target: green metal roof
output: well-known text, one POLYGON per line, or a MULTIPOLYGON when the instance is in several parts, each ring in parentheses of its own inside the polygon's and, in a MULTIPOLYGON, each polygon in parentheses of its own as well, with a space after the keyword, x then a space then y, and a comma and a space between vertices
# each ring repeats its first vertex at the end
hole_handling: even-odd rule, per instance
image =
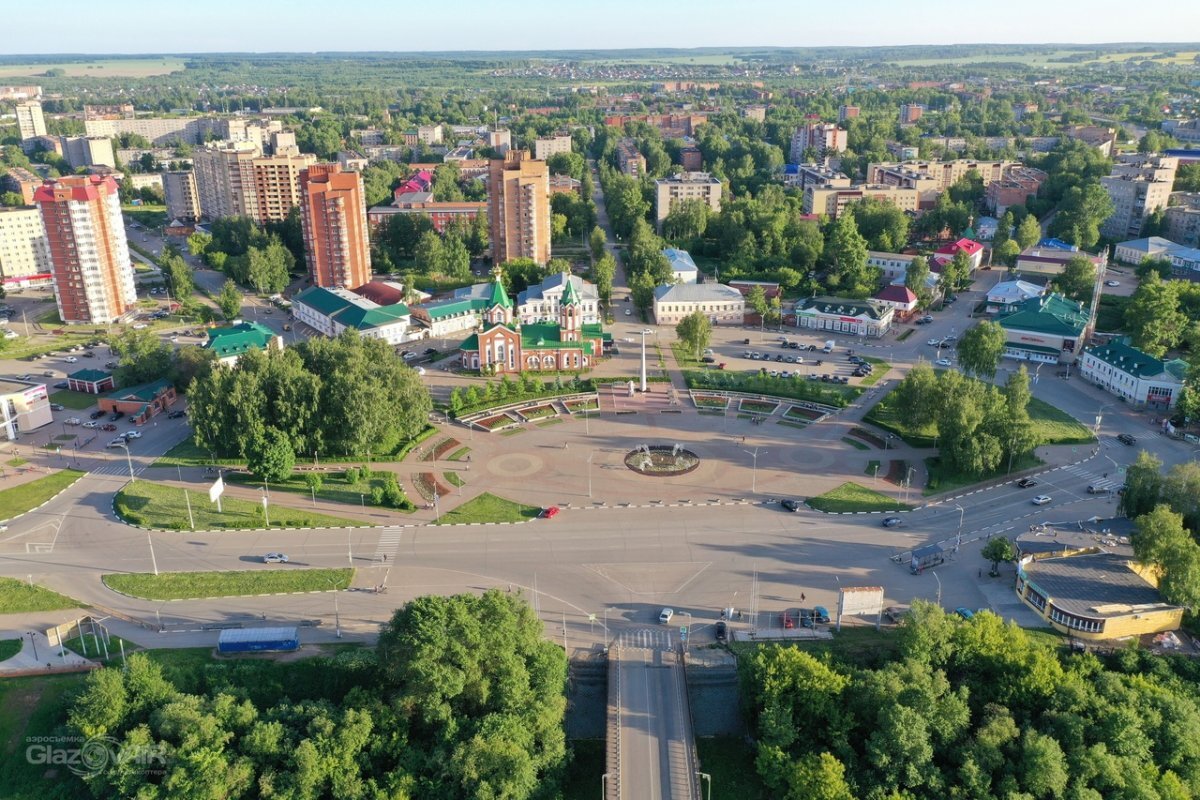
POLYGON ((581 302, 579 296, 575 288, 573 282, 568 279, 565 282, 565 287, 560 302, 562 306, 573 305, 577 305, 581 302))
POLYGON ((1037 298, 1032 298, 1016 305, 1016 310, 997 319, 998 324, 1005 328, 1062 336, 1075 337, 1081 336, 1089 323, 1089 315, 1085 307, 1058 294, 1052 294, 1037 298))
POLYGON ((112 377, 110 373, 96 369, 87 368, 68 375, 68 379, 84 382, 90 382, 97 383, 112 377))
POLYGON ((363 297, 363 301, 375 307, 365 307, 323 287, 311 287, 295 297, 294 301, 306 305, 346 326, 361 329, 368 329, 403 321, 410 313, 408 306, 402 302, 382 307, 363 297))
POLYGON ((423 306, 431 321, 480 310, 485 306, 484 301, 474 298, 447 302, 440 304, 435 304, 423 306))
POLYGON ((881 303, 873 301, 833 297, 812 297, 802 300, 797 307, 798 312, 813 310, 822 313, 853 317, 865 315, 872 319, 880 319, 885 315, 887 308, 881 303))
POLYGON ((322 314, 330 316, 343 306, 346 301, 323 287, 314 286, 307 289, 294 297, 292 301, 305 304, 322 314))
POLYGON ((502 283, 500 275, 497 274, 492 287, 492 292, 490 300, 488 304, 489 308, 497 306, 512 308, 513 304, 506 291, 502 283))
MULTIPOLYGON (((553 323, 538 323, 521 326, 519 332, 521 336, 521 349, 530 351, 545 350, 554 350, 566 348, 578 348, 588 355, 594 354, 592 339, 604 336, 599 331, 599 325, 584 326, 582 342, 564 342, 561 338, 561 327, 553 323)), ((459 350, 473 352, 479 349, 478 334, 473 333, 460 344, 459 350)), ((516 331, 515 326, 503 326, 516 331)), ((493 330, 497 326, 491 326, 488 330, 493 330)))
POLYGON ((137 400, 148 404, 159 396, 170 387, 171 382, 165 378, 154 382, 117 390, 107 396, 116 400, 137 400))
POLYGON ((1165 361, 1149 355, 1120 341, 1114 341, 1104 345, 1092 346, 1086 349, 1086 353, 1123 372, 1138 378, 1148 379, 1156 377, 1168 372, 1178 379, 1182 379, 1187 369, 1187 363, 1181 360, 1165 361))
POLYGON ((232 326, 210 329, 208 333, 209 340, 205 347, 214 352, 220 358, 238 356, 248 351, 266 349, 277 335, 271 329, 257 322, 243 322, 232 326))

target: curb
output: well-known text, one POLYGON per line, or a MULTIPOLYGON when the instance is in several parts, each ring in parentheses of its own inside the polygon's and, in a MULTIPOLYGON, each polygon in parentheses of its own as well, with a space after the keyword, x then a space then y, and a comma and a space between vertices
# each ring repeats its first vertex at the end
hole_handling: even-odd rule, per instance
MULTIPOLYGON (((284 596, 315 594, 323 594, 333 592, 341 592, 350 591, 349 587, 343 589, 315 590, 291 592, 282 592, 236 595, 222 595, 210 597, 175 598, 164 600, 157 600, 123 592, 108 585, 102 578, 101 583, 105 589, 115 594, 132 599, 150 602, 177 602, 212 599, 284 596)), ((237 570, 241 571, 251 571, 249 570, 237 570)))
POLYGON ((90 473, 84 472, 68 485, 51 497, 42 503, 26 511, 7 519, 0 520, 0 525, 6 525, 15 520, 19 519, 28 514, 38 510, 57 499, 64 493, 71 488, 80 480, 90 473))

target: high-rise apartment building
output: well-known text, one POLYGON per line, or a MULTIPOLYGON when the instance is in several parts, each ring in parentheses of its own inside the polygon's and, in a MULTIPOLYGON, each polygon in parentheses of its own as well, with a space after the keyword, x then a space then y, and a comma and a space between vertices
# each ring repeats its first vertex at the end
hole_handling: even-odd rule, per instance
POLYGON ((136 295, 133 271, 121 213, 118 184, 111 176, 67 176, 47 181, 35 194, 35 202, 39 205, 49 250, 59 314, 65 324, 106 324, 117 321, 136 307, 136 295))
POLYGON ((823 160, 830 154, 844 152, 848 146, 848 132, 831 123, 814 122, 798 127, 792 136, 790 151, 791 163, 803 163, 811 161, 805 157, 805 152, 811 147, 815 152, 817 161, 823 160))
POLYGON ((46 282, 50 269, 49 251, 40 212, 37 208, 0 208, 0 276, 6 289, 46 282))
POLYGON ((503 158, 490 161, 488 211, 493 264, 500 265, 515 258, 530 258, 540 264, 548 263, 551 256, 549 185, 549 171, 545 162, 531 159, 525 150, 510 150, 503 158))
POLYGON ((59 137, 63 156, 73 169, 92 166, 104 166, 115 169, 116 162, 111 139, 106 137, 94 136, 84 136, 82 137, 59 137))
POLYGON ((315 164, 317 160, 313 154, 290 153, 257 158, 251 161, 256 199, 256 215, 252 216, 259 224, 284 221, 293 207, 299 206, 301 198, 299 177, 302 170, 315 164))
POLYGON ((257 143, 249 142, 214 143, 193 152, 193 168, 202 216, 211 219, 232 216, 247 216, 259 224, 284 220, 292 208, 300 206, 299 171, 317 162, 314 155, 297 153, 293 147, 280 147, 284 152, 271 156, 263 156, 257 143))
POLYGON ((839 107, 838 118, 838 122, 844 122, 850 119, 857 118, 860 114, 860 109, 858 106, 850 105, 843 105, 839 107))
POLYGON ((32 101, 16 104, 15 109, 19 134, 22 141, 40 136, 48 135, 40 102, 32 101))
POLYGON ((185 223, 195 223, 201 216, 201 206, 194 172, 189 170, 166 172, 162 173, 163 187, 168 220, 178 220, 185 223))
POLYGON ((307 265, 313 284, 318 287, 355 289, 371 281, 371 267, 363 182, 360 173, 345 171, 337 164, 318 163, 300 171, 301 213, 307 265))
POLYGON ((497 154, 503 156, 511 149, 511 132, 505 129, 487 131, 486 136, 487 145, 491 148, 495 150, 497 154))
POLYGON ((662 225, 674 204, 683 200, 698 199, 706 203, 714 213, 720 212, 722 189, 722 185, 719 180, 704 172, 685 172, 655 181, 656 189, 655 215, 657 229, 661 232, 662 225))
POLYGON ((534 160, 548 160, 552 155, 572 152, 572 138, 570 134, 561 133, 546 137, 536 138, 534 144, 534 160))
POLYGON ((1101 234, 1119 240, 1140 237, 1144 221, 1154 212, 1168 205, 1179 160, 1175 157, 1136 155, 1121 156, 1109 175, 1101 178, 1101 183, 1113 201, 1114 211, 1101 225, 1101 234))

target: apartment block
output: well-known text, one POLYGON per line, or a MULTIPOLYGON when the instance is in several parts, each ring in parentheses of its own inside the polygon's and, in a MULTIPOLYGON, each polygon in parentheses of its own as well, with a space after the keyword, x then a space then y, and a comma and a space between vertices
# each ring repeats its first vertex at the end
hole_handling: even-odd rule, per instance
POLYGON ((1186 120, 1164 120, 1161 125, 1163 131, 1182 142, 1195 143, 1200 143, 1200 119, 1190 119, 1186 120))
POLYGON ((1017 164, 1013 164, 1004 169, 1001 179, 989 182, 986 186, 986 203, 988 208, 998 216, 1003 215, 1010 206, 1025 205, 1030 195, 1035 195, 1048 176, 1042 170, 1017 164))
POLYGON ((816 214, 836 218, 851 204, 870 198, 893 204, 905 211, 917 212, 920 200, 920 192, 915 189, 884 185, 861 184, 845 187, 815 185, 809 186, 804 190, 803 209, 804 214, 816 214))
POLYGON ((214 117, 164 117, 160 118, 125 119, 101 119, 84 121, 85 135, 114 138, 124 133, 141 135, 155 145, 167 145, 179 142, 194 144, 202 144, 209 133, 218 136, 225 136, 227 121, 214 117))
POLYGON ((8 167, 6 174, 0 176, 0 191, 20 193, 23 205, 33 205, 33 197, 36 190, 43 182, 41 178, 30 171, 17 167, 8 167))
POLYGON ((0 208, 0 276, 6 289, 50 282, 50 258, 47 240, 39 208, 0 208))
POLYGON ((1100 153, 1106 156, 1112 156, 1116 146, 1116 129, 1110 127, 1090 125, 1068 125, 1063 130, 1063 134, 1066 138, 1077 140, 1097 149, 1100 153))
POLYGON ((40 136, 47 136, 47 131, 40 102, 32 101, 16 104, 15 111, 20 139, 23 141, 40 136))
POLYGON ((116 162, 111 139, 99 136, 86 136, 82 137, 59 137, 63 156, 73 169, 92 166, 104 166, 115 169, 116 162))
POLYGON ((137 301, 133 271, 121 213, 117 182, 111 176, 73 176, 47 181, 35 194, 48 244, 59 315, 66 324, 107 324, 121 320, 134 309, 137 301))
POLYGON ((503 156, 511 149, 511 132, 506 129, 501 130, 491 130, 487 131, 485 136, 488 146, 494 150, 498 155, 503 156))
POLYGON ((970 172, 975 171, 980 175, 985 186, 993 181, 1002 180, 1006 169, 1016 162, 1000 161, 980 161, 972 159, 957 159, 949 161, 912 161, 868 164, 866 183, 916 190, 920 193, 920 209, 931 208, 939 195, 970 172))
POLYGON ((534 160, 548 160, 552 155, 572 152, 572 138, 570 134, 560 133, 552 136, 537 138, 534 143, 534 160))
POLYGON ((703 158, 702 153, 699 148, 693 145, 687 145, 680 148, 679 152, 680 162, 684 171, 691 172, 701 171, 703 168, 703 158))
POLYGON ((299 185, 302 198, 301 213, 306 259, 312 284, 318 287, 355 289, 369 282, 371 277, 371 265, 362 175, 356 172, 344 171, 338 164, 312 164, 299 172, 299 185))
POLYGON ((300 172, 316 163, 316 155, 293 153, 295 154, 264 156, 251 160, 257 214, 254 218, 259 224, 284 221, 292 209, 301 205, 300 172))
POLYGON ((744 118, 760 122, 765 122, 766 112, 766 107, 762 105, 752 105, 744 107, 740 111, 740 115, 744 118))
POLYGON ((488 209, 493 264, 500 265, 515 258, 529 258, 540 264, 546 264, 551 257, 550 212, 548 181, 549 171, 544 161, 531 160, 526 150, 509 150, 503 158, 490 161, 488 209))
POLYGON ((134 107, 131 103, 110 105, 85 105, 83 111, 83 117, 85 121, 106 120, 123 120, 134 119, 136 115, 134 107))
POLYGON ((261 149, 252 142, 216 142, 195 150, 193 154, 193 172, 202 216, 209 219, 237 216, 257 217, 257 204, 255 195, 252 161, 261 155, 261 149))
POLYGON ((714 213, 719 212, 721 207, 722 185, 719 180, 704 172, 685 172, 655 181, 656 189, 655 216, 657 229, 661 232, 662 223, 669 214, 671 206, 680 201, 692 199, 699 199, 705 202, 714 213))
POLYGON ((616 152, 617 162, 619 171, 634 178, 639 178, 646 173, 646 161, 633 139, 625 138, 618 141, 616 152))
POLYGON ((201 218, 201 206, 194 171, 168 171, 162 174, 163 189, 169 221, 179 220, 184 223, 194 223, 201 218))
POLYGON ((901 125, 915 124, 923 115, 925 110, 924 106, 917 104, 905 104, 900 107, 899 116, 899 121, 901 125))
POLYGON ((1180 244, 1195 248, 1200 246, 1200 193, 1175 192, 1171 194, 1169 200, 1170 204, 1165 213, 1165 226, 1164 237, 1180 244))
POLYGON ((33 85, 15 86, 0 86, 0 101, 24 101, 32 99, 36 100, 42 96, 42 87, 33 85))
POLYGON ((790 156, 793 163, 806 162, 805 153, 811 147, 816 153, 816 158, 821 161, 831 154, 844 152, 848 145, 848 132, 839 128, 836 124, 817 122, 804 125, 796 129, 791 139, 790 156))
POLYGON ((824 186, 844 188, 851 186, 851 179, 843 173, 831 169, 823 165, 808 163, 806 164, 791 164, 785 165, 783 176, 784 185, 804 191, 808 186, 824 186))
POLYGON ((860 109, 858 106, 850 105, 843 105, 839 107, 838 118, 838 122, 844 122, 850 119, 859 117, 860 113, 860 109))
POLYGON ((1101 224, 1101 234, 1111 238, 1121 240, 1140 237, 1145 219, 1158 209, 1167 207, 1174 182, 1178 159, 1173 157, 1136 155, 1123 157, 1113 166, 1110 176, 1101 177, 1101 183, 1113 201, 1114 213, 1101 224))

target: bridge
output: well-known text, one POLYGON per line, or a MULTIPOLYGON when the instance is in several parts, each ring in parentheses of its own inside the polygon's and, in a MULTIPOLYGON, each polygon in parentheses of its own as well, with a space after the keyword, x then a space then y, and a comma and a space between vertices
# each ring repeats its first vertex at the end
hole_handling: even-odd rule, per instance
POLYGON ((683 650, 669 628, 623 631, 609 649, 609 684, 605 800, 698 800, 697 765, 683 662, 683 650))

